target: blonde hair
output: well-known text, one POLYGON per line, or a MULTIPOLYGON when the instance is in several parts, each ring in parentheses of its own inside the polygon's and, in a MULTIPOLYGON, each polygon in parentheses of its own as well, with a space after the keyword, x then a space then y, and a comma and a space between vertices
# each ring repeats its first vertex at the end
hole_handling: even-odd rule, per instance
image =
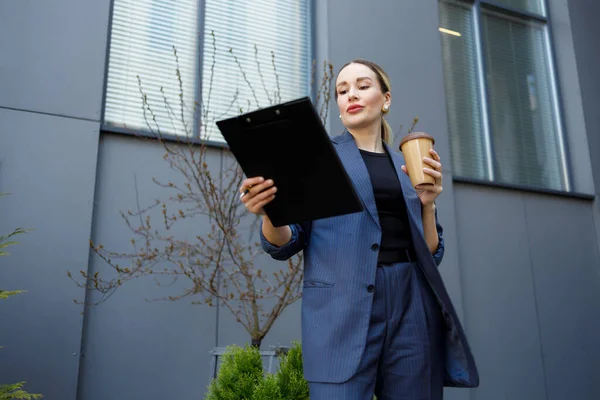
MULTIPOLYGON (((342 66, 338 72, 338 74, 347 66, 351 64, 361 64, 366 66, 373 71, 376 75, 380 86, 383 93, 391 92, 391 80, 387 74, 380 66, 373 62, 367 60, 359 59, 351 61, 342 66)), ((391 145, 393 141, 393 133, 392 129, 390 125, 384 117, 382 112, 381 132, 382 140, 389 145, 391 145)), ((337 101, 337 91, 335 91, 335 98, 337 101)))

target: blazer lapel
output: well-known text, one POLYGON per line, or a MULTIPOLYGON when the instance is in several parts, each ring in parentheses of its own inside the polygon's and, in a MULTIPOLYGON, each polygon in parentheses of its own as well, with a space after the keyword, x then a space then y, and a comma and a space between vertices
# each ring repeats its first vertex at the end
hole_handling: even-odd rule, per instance
POLYGON ((333 139, 335 144, 336 143, 340 159, 352 181, 359 196, 363 202, 365 207, 373 218, 377 225, 381 228, 376 207, 373 188, 371 182, 370 176, 366 166, 352 135, 347 130, 341 135, 333 139))
POLYGON ((421 202, 416 192, 412 186, 410 179, 407 174, 402 171, 401 166, 403 163, 403 159, 400 154, 392 151, 388 145, 384 143, 386 149, 390 155, 398 176, 404 196, 409 217, 412 223, 423 236, 424 234, 421 211, 422 207, 421 202))

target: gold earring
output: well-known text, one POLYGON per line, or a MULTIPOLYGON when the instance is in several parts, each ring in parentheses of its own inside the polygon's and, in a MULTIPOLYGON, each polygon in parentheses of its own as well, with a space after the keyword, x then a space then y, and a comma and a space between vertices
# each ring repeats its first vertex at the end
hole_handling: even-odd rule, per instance
POLYGON ((382 111, 383 113, 387 113, 389 110, 389 106, 388 104, 384 104, 383 108, 382 106, 382 111))
POLYGON ((339 117, 341 120, 342 117, 340 113, 339 117))

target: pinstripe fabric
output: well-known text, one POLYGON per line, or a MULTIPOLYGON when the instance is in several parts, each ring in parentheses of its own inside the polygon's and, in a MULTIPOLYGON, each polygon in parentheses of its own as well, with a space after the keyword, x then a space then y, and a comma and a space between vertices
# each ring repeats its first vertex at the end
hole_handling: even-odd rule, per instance
POLYGON ((356 373, 349 381, 341 383, 309 383, 311 400, 371 400, 374 392, 379 400, 441 400, 443 396, 443 364, 440 356, 442 352, 442 318, 432 293, 425 290, 418 275, 419 269, 416 263, 402 263, 377 268, 376 280, 366 346, 360 363, 356 373))
MULTIPOLYGON (((378 252, 372 245, 380 243, 381 234, 372 186, 367 169, 351 134, 347 132, 332 139, 335 149, 366 209, 362 212, 317 220, 292 226, 292 239, 286 245, 279 247, 273 246, 261 235, 262 248, 277 260, 284 260, 304 249, 304 288, 301 313, 304 371, 307 380, 313 382, 339 383, 349 380, 358 369, 366 343, 373 296, 368 287, 375 284, 378 252)), ((439 303, 446 326, 445 335, 446 367, 445 386, 469 387, 478 386, 478 373, 463 331, 437 268, 443 257, 444 252, 443 229, 438 223, 439 248, 432 256, 424 239, 421 215, 421 203, 408 178, 399 167, 404 163, 401 155, 388 149, 399 177, 407 206, 415 250, 423 276, 439 303)))

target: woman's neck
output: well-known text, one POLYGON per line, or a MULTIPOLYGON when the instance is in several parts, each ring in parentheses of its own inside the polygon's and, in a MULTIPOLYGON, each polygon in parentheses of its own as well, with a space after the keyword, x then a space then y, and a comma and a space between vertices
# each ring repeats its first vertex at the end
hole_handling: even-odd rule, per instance
POLYGON ((371 152, 378 153, 384 153, 385 151, 382 140, 381 135, 380 128, 355 129, 348 129, 354 138, 357 146, 359 149, 371 152))

